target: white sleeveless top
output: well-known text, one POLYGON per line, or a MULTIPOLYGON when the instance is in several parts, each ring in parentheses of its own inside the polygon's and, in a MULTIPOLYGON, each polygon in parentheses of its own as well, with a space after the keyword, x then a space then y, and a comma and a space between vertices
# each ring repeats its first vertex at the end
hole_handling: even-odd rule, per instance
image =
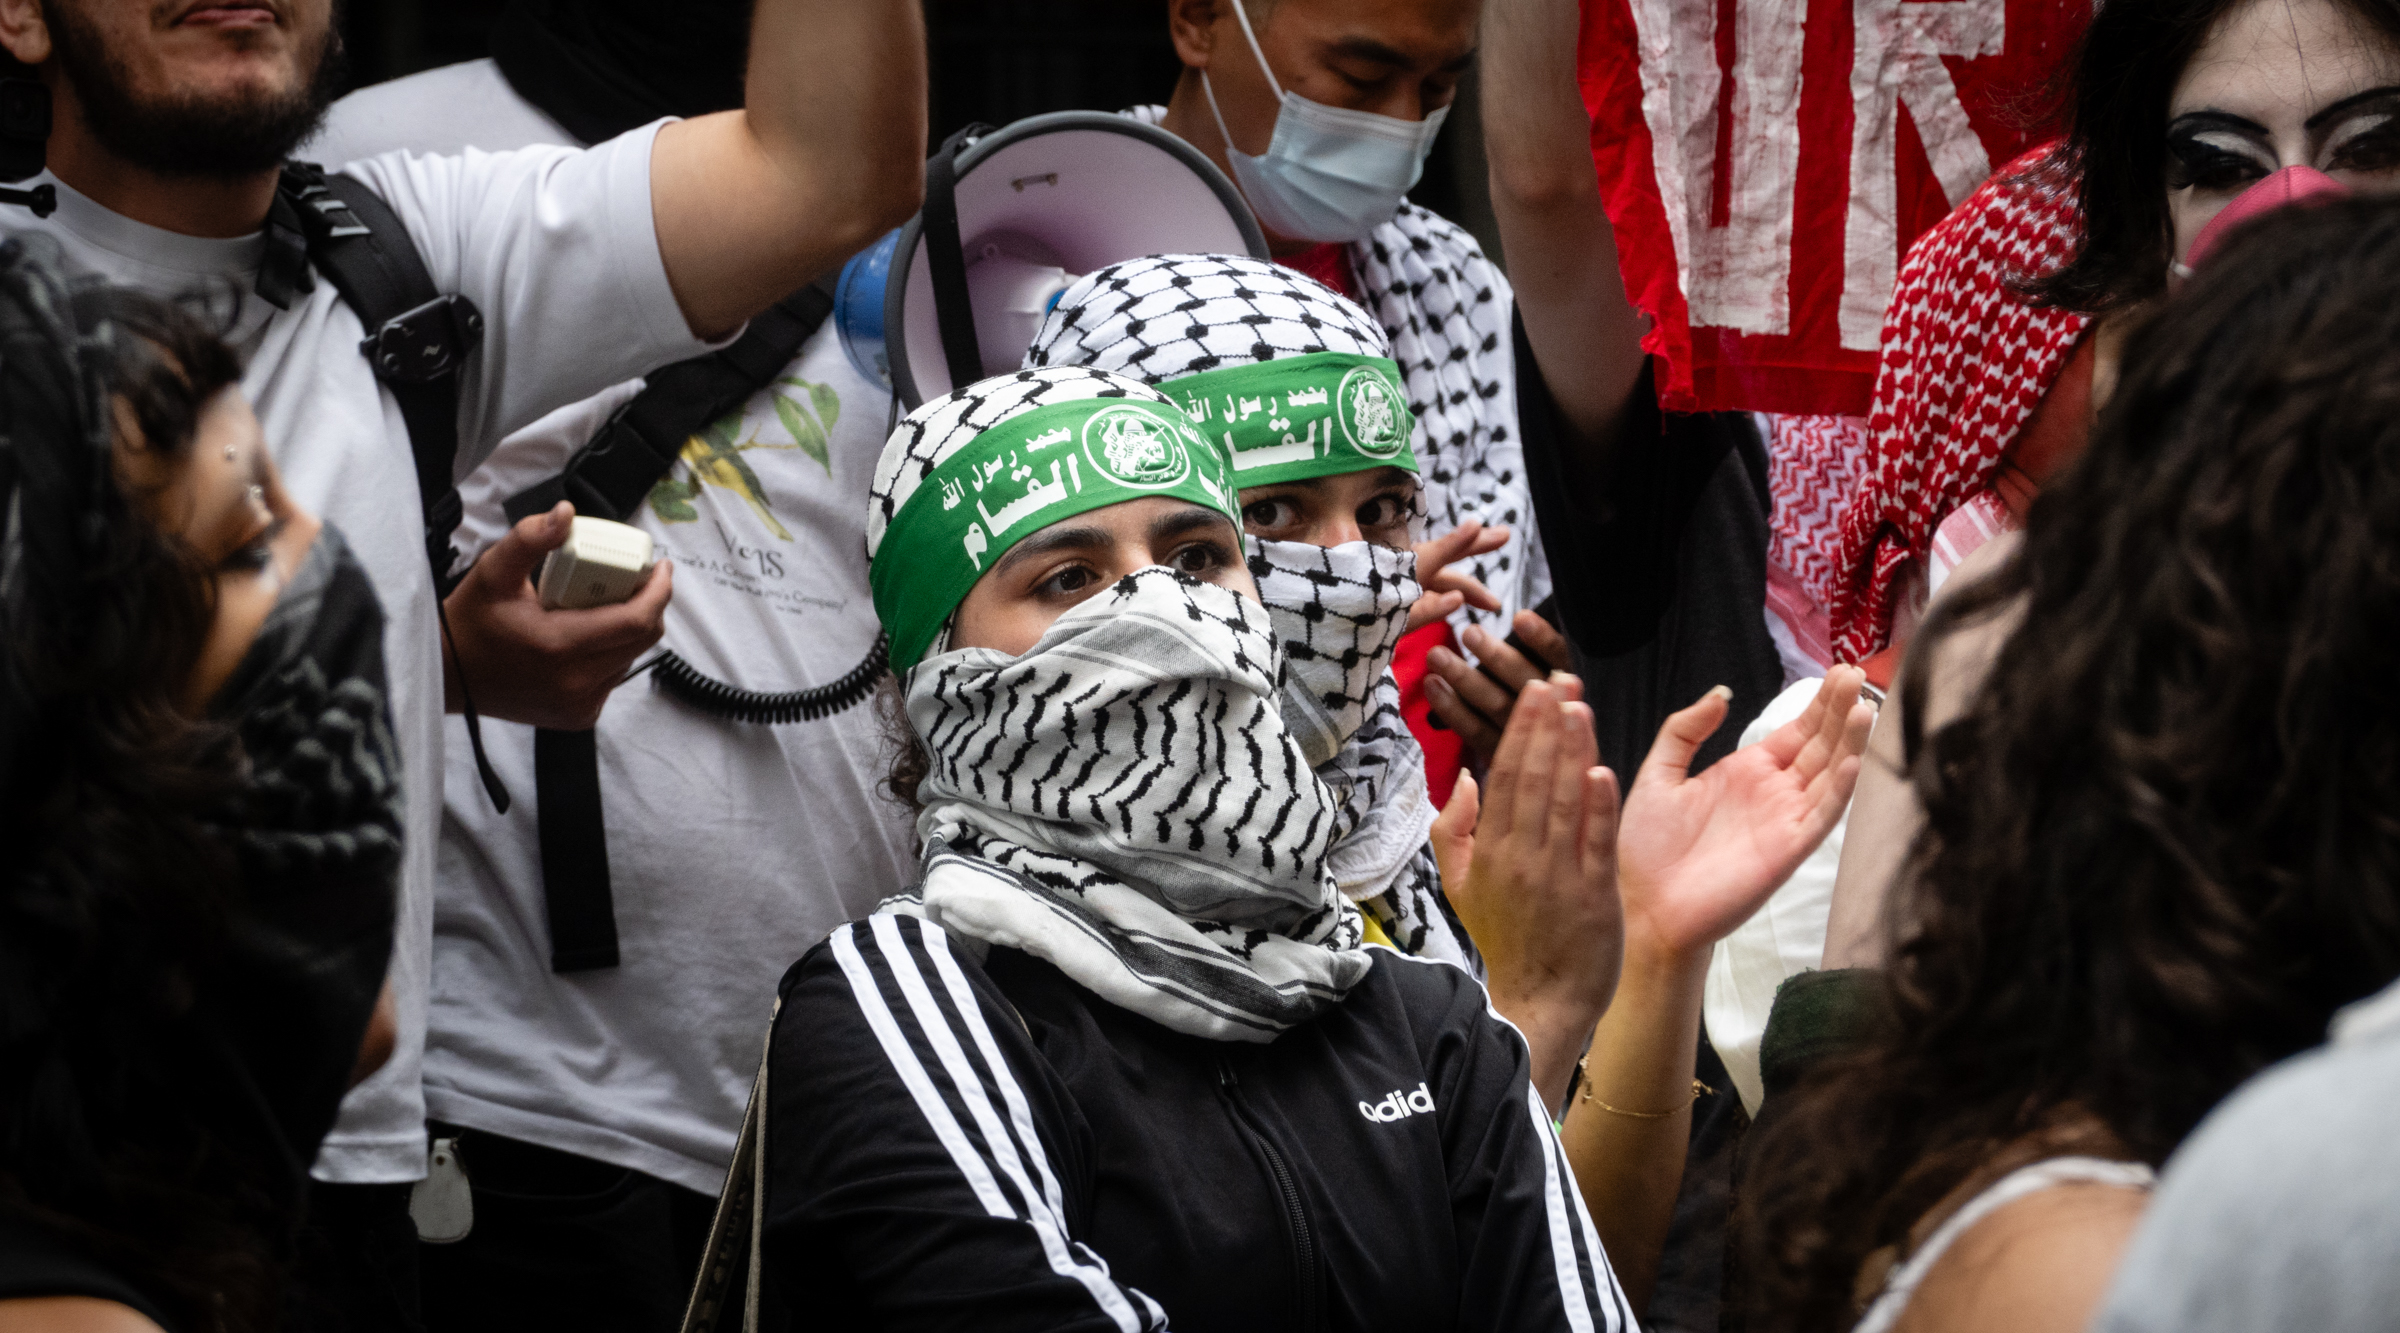
POLYGON ((2090 1183, 2147 1191, 2154 1185, 2155 1173, 2146 1164, 2083 1156, 2066 1156, 2035 1162, 2002 1177, 1956 1211, 1888 1277, 1880 1294, 1855 1327, 1852 1333, 1887 1333, 1896 1323, 1917 1287, 1958 1237, 1997 1210, 2023 1197, 2060 1185, 2090 1183))

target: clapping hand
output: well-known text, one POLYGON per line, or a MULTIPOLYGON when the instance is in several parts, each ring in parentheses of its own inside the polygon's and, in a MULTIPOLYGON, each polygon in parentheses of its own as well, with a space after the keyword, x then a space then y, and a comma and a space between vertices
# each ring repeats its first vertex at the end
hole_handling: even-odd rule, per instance
POLYGON ((1858 699, 1864 674, 1854 667, 1834 667, 1806 711, 1759 742, 1726 756, 1695 777, 1687 772, 1692 756, 1725 719, 1730 695, 1720 687, 1667 719, 1627 796, 1617 851, 1627 933, 1671 954, 1705 950, 1745 921, 1827 835, 1839 820, 1855 786, 1874 711, 1858 699))
POLYGON ((1494 1007, 1519 1027, 1533 1049, 1533 1079, 1553 1106, 1560 1098, 1577 1055, 1614 991, 1622 956, 1622 917, 1617 888, 1618 787, 1612 772, 1599 766, 1590 708, 1580 701, 1581 683, 1564 675, 1525 686, 1491 769, 1489 800, 1484 802, 1471 776, 1462 775, 1451 802, 1434 827, 1433 840, 1450 901, 1483 957, 1494 1007))

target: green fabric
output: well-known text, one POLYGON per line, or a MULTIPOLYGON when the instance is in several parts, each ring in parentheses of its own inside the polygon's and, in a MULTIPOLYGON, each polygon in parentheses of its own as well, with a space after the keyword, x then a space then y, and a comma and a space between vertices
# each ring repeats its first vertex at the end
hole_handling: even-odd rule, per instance
POLYGON ((1883 973, 1878 969, 1855 968, 1803 972, 1786 979, 1776 991, 1761 1041, 1759 1055, 1764 1097, 1769 1101, 1798 1083, 1811 1068, 1862 1043, 1871 1034, 1882 1013, 1885 996, 1883 973))
POLYGON ((1390 359, 1331 352, 1320 352, 1212 371, 1162 383, 1158 387, 1185 407, 1194 422, 1229 457, 1236 486, 1252 487, 1338 475, 1393 465, 1415 474, 1420 468, 1409 442, 1414 425, 1396 363, 1390 359))
POLYGON ((1038 406, 989 428, 936 465, 895 514, 870 565, 874 606, 891 639, 890 662, 896 672, 914 666, 982 574, 1019 541, 1065 518, 1125 501, 1155 497, 1177 498, 1223 513, 1240 529, 1239 508, 1222 459, 1172 404, 1108 397, 1038 406))

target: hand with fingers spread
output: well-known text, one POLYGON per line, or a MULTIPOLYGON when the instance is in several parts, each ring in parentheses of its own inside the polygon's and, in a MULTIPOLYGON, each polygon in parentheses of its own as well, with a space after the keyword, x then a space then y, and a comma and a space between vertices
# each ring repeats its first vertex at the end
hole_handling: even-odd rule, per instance
POLYGON ((1623 920, 1616 885, 1618 790, 1614 774, 1599 766, 1589 707, 1580 701, 1580 684, 1567 677, 1526 686, 1490 771, 1488 801, 1469 778, 1462 781, 1436 828, 1437 857, 1443 857, 1447 893, 1485 963, 1492 1004, 1522 1030, 1532 1048, 1534 1084, 1553 1108, 1559 1104, 1584 1041, 1608 1005, 1620 969, 1623 920), (1465 873, 1454 878, 1450 867, 1463 857, 1465 873))
POLYGON ((1424 591, 1411 608, 1406 630, 1412 631, 1446 618, 1469 603, 1483 610, 1497 611, 1502 603, 1475 577, 1448 568, 1457 562, 1501 549, 1511 535, 1508 527, 1486 527, 1476 520, 1467 520, 1448 533, 1416 545, 1418 582, 1424 591))
POLYGON ((1726 756, 1695 777, 1687 773, 1692 756, 1725 719, 1731 694, 1721 687, 1666 719, 1628 794, 1618 858, 1629 933, 1666 952, 1704 951, 1740 925, 1828 834, 1841 817, 1856 783, 1874 711, 1858 700, 1864 673, 1847 666, 1833 668, 1806 711, 1756 744, 1726 756))
POLYGON ((640 589, 624 603, 587 609, 553 610, 542 607, 531 578, 545 555, 563 545, 571 533, 573 506, 563 501, 550 511, 522 519, 478 559, 443 604, 449 633, 443 662, 449 711, 463 706, 457 673, 461 666, 478 711, 484 715, 559 730, 586 730, 595 725, 608 696, 637 659, 663 637, 663 616, 672 594, 672 567, 663 558, 640 589))
POLYGON ((1523 610, 1512 619, 1514 636, 1530 653, 1479 628, 1467 629, 1463 644, 1475 657, 1474 662, 1447 648, 1434 648, 1428 655, 1424 686, 1434 719, 1456 733, 1487 770, 1496 755, 1520 692, 1529 684, 1563 670, 1570 660, 1565 638, 1535 611, 1523 610))

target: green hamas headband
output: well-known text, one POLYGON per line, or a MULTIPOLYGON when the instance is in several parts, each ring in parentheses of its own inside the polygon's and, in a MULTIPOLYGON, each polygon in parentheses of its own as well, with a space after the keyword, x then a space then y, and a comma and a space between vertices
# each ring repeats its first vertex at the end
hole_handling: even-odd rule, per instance
POLYGON ((988 428, 933 468, 894 515, 871 561, 870 580, 875 608, 891 640, 890 663, 895 672, 913 668, 982 574, 1020 540, 1067 517, 1127 501, 1155 497, 1177 498, 1220 512, 1240 528, 1237 498, 1217 454, 1173 404, 1114 398, 1088 398, 1038 407, 988 428))
POLYGON ((1238 488, 1338 475, 1393 465, 1414 474, 1420 469, 1409 443, 1414 421, 1403 394, 1397 365, 1392 359, 1344 353, 1319 352, 1211 371, 1162 383, 1156 387, 1184 405, 1198 428, 1222 444, 1238 488))

